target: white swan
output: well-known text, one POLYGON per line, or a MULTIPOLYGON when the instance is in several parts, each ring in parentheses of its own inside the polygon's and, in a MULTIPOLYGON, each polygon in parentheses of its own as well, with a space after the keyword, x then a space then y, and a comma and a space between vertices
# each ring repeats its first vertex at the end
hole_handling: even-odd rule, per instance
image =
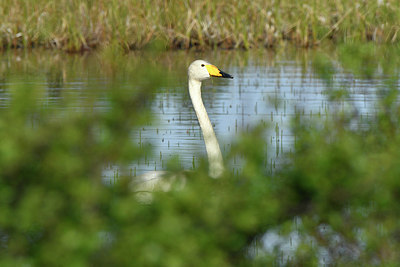
POLYGON ((218 178, 222 174, 224 169, 222 156, 218 141, 207 113, 201 97, 201 87, 202 81, 209 79, 211 76, 214 77, 233 78, 232 76, 220 70, 215 66, 203 60, 196 60, 188 67, 188 76, 189 80, 188 85, 190 97, 199 122, 200 127, 202 131, 207 153, 209 165, 209 175, 214 178, 218 178))
MULTIPOLYGON (((217 178, 221 176, 224 170, 222 154, 216 136, 202 100, 201 93, 201 87, 202 81, 209 79, 212 77, 233 78, 232 76, 222 71, 215 66, 203 60, 196 60, 191 63, 188 69, 188 84, 189 94, 202 131, 209 163, 209 175, 213 178, 217 178)), ((167 175, 168 173, 164 171, 153 171, 143 174, 135 179, 134 188, 134 192, 149 192, 158 189, 165 191, 170 190, 171 183, 160 178, 167 175)))

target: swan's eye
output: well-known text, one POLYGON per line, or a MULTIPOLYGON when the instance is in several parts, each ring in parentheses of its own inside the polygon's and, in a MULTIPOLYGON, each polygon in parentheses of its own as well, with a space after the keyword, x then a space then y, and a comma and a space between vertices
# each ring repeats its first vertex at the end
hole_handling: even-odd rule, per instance
POLYGON ((202 64, 200 65, 203 67, 206 65, 202 64))

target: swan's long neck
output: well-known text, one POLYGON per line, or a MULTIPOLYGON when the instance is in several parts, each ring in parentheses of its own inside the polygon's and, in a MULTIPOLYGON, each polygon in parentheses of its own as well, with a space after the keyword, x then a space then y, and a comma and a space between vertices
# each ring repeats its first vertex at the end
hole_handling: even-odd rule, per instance
POLYGON ((193 79, 189 79, 189 92, 192 102, 195 111, 199 122, 200 127, 202 131, 207 153, 209 164, 209 175, 214 178, 218 178, 222 173, 224 169, 223 165, 223 161, 221 151, 216 136, 209 118, 202 100, 201 93, 201 82, 193 79))

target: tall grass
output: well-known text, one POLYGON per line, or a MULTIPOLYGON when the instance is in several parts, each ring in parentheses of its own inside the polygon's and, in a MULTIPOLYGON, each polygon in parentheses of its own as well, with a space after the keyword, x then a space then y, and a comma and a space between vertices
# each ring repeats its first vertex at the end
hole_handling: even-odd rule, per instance
POLYGON ((399 41, 398 33, 400 29, 400 3, 396 0, 380 0, 374 1, 354 0, 334 0, 330 1, 318 0, 293 1, 289 0, 276 1, 272 0, 267 1, 259 0, 250 1, 226 0, 175 1, 157 0, 152 1, 138 0, 62 0, 58 1, 44 0, 23 1, 19 0, 3 0, 0 6, 0 40, 2 48, 34 47, 41 46, 72 51, 78 51, 90 49, 100 46, 118 45, 126 49, 140 49, 148 46, 160 48, 185 48, 196 47, 201 49, 218 47, 229 48, 275 47, 285 41, 301 46, 314 46, 327 39, 349 42, 354 41, 373 41, 379 43, 395 43, 399 41))

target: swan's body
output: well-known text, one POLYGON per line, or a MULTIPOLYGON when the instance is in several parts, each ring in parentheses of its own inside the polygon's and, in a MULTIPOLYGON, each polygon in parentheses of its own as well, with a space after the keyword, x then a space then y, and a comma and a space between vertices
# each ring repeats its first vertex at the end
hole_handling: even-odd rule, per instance
MULTIPOLYGON (((189 65, 188 72, 188 84, 189 94, 202 131, 209 163, 209 175, 213 178, 217 178, 221 176, 224 170, 223 160, 218 141, 202 100, 201 93, 201 89, 202 81, 209 79, 212 77, 233 78, 232 76, 219 70, 217 67, 203 60, 196 60, 189 65)), ((136 185, 135 192, 144 191, 152 191, 158 187, 162 190, 165 190, 164 187, 169 189, 169 186, 165 186, 163 182, 158 186, 158 182, 164 179, 159 179, 169 174, 164 171, 153 171, 140 176, 136 185)))

